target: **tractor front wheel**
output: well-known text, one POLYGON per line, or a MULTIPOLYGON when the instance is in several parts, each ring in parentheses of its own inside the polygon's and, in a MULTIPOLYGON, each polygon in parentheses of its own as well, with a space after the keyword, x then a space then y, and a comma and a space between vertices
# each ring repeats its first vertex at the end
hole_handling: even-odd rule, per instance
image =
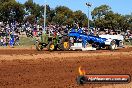
POLYGON ((50 42, 48 45, 48 50, 50 51, 54 51, 55 50, 55 46, 53 42, 50 42))

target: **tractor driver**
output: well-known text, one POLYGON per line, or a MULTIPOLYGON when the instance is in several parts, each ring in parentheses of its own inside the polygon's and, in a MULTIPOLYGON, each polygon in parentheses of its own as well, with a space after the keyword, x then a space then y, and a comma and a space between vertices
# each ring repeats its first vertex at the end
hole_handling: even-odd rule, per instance
POLYGON ((53 33, 53 37, 56 38, 57 34, 56 30, 54 30, 53 33))

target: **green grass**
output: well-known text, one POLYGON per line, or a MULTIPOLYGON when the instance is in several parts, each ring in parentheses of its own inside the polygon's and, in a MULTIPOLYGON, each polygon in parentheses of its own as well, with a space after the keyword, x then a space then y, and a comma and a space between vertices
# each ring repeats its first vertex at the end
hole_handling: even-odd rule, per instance
POLYGON ((129 40, 125 40, 125 45, 132 45, 132 38, 131 40, 127 41, 129 40))
POLYGON ((30 46, 35 44, 35 38, 25 37, 20 37, 20 41, 19 42, 20 46, 30 46))

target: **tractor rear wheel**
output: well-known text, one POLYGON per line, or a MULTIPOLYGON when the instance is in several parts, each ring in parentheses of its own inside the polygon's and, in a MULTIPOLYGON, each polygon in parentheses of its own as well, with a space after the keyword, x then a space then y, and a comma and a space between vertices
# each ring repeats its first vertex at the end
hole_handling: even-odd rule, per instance
POLYGON ((39 42, 37 42, 36 47, 37 50, 40 51, 43 49, 42 44, 39 42))
POLYGON ((66 51, 70 49, 70 41, 68 37, 64 37, 63 39, 62 37, 61 46, 61 50, 62 50, 66 51))

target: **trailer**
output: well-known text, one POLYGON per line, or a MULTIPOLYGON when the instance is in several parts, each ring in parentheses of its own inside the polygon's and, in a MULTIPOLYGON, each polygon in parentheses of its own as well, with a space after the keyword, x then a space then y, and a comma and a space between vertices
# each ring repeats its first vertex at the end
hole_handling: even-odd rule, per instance
POLYGON ((124 38, 122 35, 118 34, 119 35, 112 35, 106 34, 108 35, 99 35, 99 37, 108 39, 112 39, 116 41, 117 48, 118 47, 124 47, 124 42, 123 44, 124 38))
POLYGON ((117 48, 117 45, 115 40, 110 38, 103 38, 95 36, 89 35, 88 36, 85 32, 84 33, 82 29, 78 29, 78 31, 77 31, 74 29, 72 29, 69 33, 68 35, 70 39, 71 46, 70 47, 71 50, 79 50, 77 49, 84 50, 96 50, 104 48, 111 50, 113 50, 117 48))

